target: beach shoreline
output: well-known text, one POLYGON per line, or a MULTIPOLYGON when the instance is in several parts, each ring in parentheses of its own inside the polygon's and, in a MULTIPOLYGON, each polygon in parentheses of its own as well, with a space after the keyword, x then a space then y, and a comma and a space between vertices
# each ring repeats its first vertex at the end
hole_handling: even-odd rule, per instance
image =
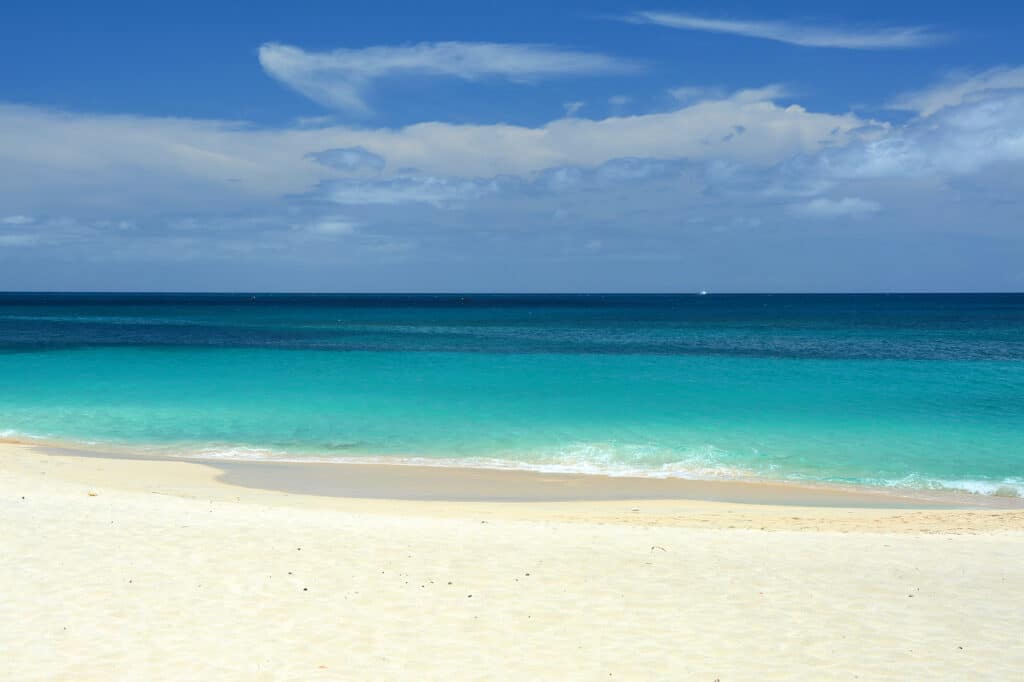
POLYGON ((541 470, 422 458, 325 458, 242 458, 205 456, 188 452, 180 455, 156 453, 137 448, 51 440, 0 437, 0 446, 29 447, 50 455, 164 462, 190 462, 219 468, 223 483, 297 494, 349 498, 462 502, 559 502, 615 500, 686 500, 761 505, 866 508, 977 509, 1024 509, 1024 499, 1016 496, 985 495, 955 490, 889 487, 742 477, 716 478, 541 470))

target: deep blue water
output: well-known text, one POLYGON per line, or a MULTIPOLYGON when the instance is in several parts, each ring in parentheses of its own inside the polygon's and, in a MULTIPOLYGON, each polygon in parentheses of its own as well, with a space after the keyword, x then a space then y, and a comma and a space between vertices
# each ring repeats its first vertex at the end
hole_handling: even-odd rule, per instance
POLYGON ((0 294, 0 433, 225 456, 343 457, 416 457, 509 466, 699 476, 742 476, 994 491, 1001 486, 1024 487, 1024 295, 536 295, 0 294))

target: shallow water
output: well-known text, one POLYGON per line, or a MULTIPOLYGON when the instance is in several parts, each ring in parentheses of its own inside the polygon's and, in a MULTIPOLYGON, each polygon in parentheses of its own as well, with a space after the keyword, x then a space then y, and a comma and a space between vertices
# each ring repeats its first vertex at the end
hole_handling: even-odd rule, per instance
POLYGON ((161 452, 236 457, 327 458, 420 458, 435 462, 561 470, 699 477, 758 477, 914 487, 944 487, 984 493, 1024 491, 1024 295, 392 296, 0 294, 0 434, 121 445, 161 452))

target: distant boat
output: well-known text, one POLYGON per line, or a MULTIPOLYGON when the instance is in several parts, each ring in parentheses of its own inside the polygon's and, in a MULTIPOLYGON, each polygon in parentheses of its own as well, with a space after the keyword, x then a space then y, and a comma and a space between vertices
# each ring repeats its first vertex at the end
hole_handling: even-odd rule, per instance
POLYGON ((702 289, 699 293, 699 295, 703 296, 708 294, 708 292, 706 290, 702 289))

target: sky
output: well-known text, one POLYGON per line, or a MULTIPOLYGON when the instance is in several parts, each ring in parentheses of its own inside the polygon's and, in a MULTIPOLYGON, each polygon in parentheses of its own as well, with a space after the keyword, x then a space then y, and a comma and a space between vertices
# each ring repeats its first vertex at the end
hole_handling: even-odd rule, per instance
POLYGON ((451 292, 769 292, 1024 291, 1024 4, 1004 2, 614 2, 212 2, 57 2, 6 0, 0 20, 0 290, 451 292))

